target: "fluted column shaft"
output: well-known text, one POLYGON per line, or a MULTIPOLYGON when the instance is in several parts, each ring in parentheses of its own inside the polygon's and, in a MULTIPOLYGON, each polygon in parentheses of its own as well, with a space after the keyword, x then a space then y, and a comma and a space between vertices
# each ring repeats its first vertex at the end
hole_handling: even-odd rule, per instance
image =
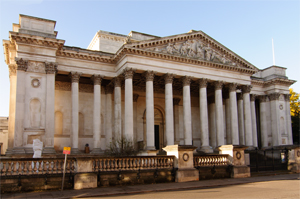
POLYGON ((100 142, 101 136, 101 85, 102 77, 99 75, 95 75, 91 78, 94 82, 94 98, 93 123, 93 132, 94 146, 94 150, 96 149, 100 149, 101 140, 100 142))
POLYGON ((224 144, 224 129, 223 108, 222 91, 223 82, 219 81, 216 81, 215 84, 215 103, 216 109, 216 124, 217 142, 217 146, 225 145, 224 144))
POLYGON ((132 80, 134 71, 131 69, 125 69, 124 73, 125 79, 125 102, 124 129, 124 134, 126 138, 128 141, 133 142, 133 87, 132 80))
POLYGON ((244 123, 244 108, 243 97, 241 93, 238 93, 237 95, 238 103, 237 101, 238 105, 238 119, 239 135, 239 141, 240 145, 245 145, 245 135, 244 128, 245 130, 244 123))
POLYGON ((173 106, 173 92, 172 88, 173 76, 172 74, 166 74, 165 77, 165 108, 166 132, 167 145, 174 145, 174 123, 173 106))
POLYGON ((244 111, 244 116, 245 134, 245 144, 248 146, 253 146, 253 140, 252 123, 251 113, 250 98, 250 93, 252 86, 250 85, 244 85, 242 88, 243 93, 244 111))
POLYGON ((147 150, 155 150, 155 146, 154 125, 154 102, 153 87, 153 83, 154 75, 155 75, 153 71, 147 71, 145 75, 146 75, 146 127, 147 145, 147 150))
POLYGON ((79 111, 79 80, 81 73, 75 72, 71 72, 70 77, 71 75, 72 89, 72 149, 72 153, 77 153, 78 151, 78 133, 79 115, 78 117, 79 111))
POLYGON ((260 102, 260 123, 261 133, 262 147, 268 147, 268 137, 267 126, 266 109, 266 100, 267 96, 263 95, 261 96, 259 96, 260 102))
POLYGON ((110 144, 112 141, 112 122, 112 97, 113 89, 114 89, 112 85, 108 86, 107 86, 105 90, 106 94, 106 109, 105 126, 105 130, 106 146, 110 146, 110 144))
POLYGON ((256 96, 252 94, 253 95, 250 95, 251 112, 252 124, 253 140, 253 145, 254 147, 258 147, 257 136, 257 131, 256 116, 255 102, 255 98, 256 96))
POLYGON ((187 77, 187 76, 183 78, 183 112, 184 130, 184 135, 185 145, 192 145, 192 135, 191 116, 191 106, 190 89, 191 77, 187 77))
POLYGON ((238 120, 237 103, 237 97, 236 92, 237 84, 235 83, 233 83, 229 85, 229 89, 230 105, 230 115, 231 125, 230 123, 231 129, 231 141, 233 145, 239 145, 239 135, 238 120))
POLYGON ((121 109, 121 79, 118 77, 117 76, 114 80, 114 140, 119 141, 117 140, 121 140, 122 136, 122 123, 121 118, 122 120, 121 109))
POLYGON ((209 136, 208 125, 208 121, 207 102, 207 79, 200 79, 199 82, 199 93, 200 115, 200 135, 202 143, 202 147, 206 147, 209 146, 209 136))

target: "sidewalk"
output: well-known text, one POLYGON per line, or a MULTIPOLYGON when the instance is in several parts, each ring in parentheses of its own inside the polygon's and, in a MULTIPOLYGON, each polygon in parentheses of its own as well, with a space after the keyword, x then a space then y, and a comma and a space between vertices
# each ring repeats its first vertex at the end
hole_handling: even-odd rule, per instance
POLYGON ((300 174, 282 174, 278 175, 274 173, 267 176, 263 176, 255 175, 249 178, 231 179, 232 178, 225 179, 205 180, 193 182, 175 183, 176 182, 170 183, 148 184, 141 185, 121 186, 107 187, 103 187, 91 189, 75 190, 55 191, 33 192, 24 193, 6 194, 1 195, 1 199, 12 198, 28 198, 32 199, 45 198, 70 198, 93 197, 108 196, 128 194, 135 194, 148 192, 169 191, 175 190, 194 189, 200 189, 212 187, 225 186, 243 184, 247 183, 267 181, 284 180, 300 180, 300 174))

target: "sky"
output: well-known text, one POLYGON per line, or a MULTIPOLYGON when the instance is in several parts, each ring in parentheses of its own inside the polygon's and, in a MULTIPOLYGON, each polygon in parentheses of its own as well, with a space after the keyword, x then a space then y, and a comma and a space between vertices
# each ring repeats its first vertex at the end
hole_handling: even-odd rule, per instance
MULTIPOLYGON (((98 30, 113 32, 127 35, 131 30, 163 37, 184 33, 192 29, 201 30, 258 68, 263 69, 273 65, 272 48, 272 37, 274 41, 275 65, 287 68, 286 75, 297 82, 290 87, 300 94, 300 0, 294 0, 238 0, 227 1, 223 0, 199 0, 188 1, 179 0, 175 1, 168 0, 162 1, 156 0, 148 1, 134 0, 130 1, 100 0, 0 0, 0 39, 8 40, 13 23, 19 23, 19 14, 23 14, 57 21, 55 29, 58 33, 57 38, 65 40, 65 45, 86 48, 98 30)), ((9 104, 9 82, 8 67, 5 62, 3 48, 0 48, 0 116, 8 116, 9 104)))

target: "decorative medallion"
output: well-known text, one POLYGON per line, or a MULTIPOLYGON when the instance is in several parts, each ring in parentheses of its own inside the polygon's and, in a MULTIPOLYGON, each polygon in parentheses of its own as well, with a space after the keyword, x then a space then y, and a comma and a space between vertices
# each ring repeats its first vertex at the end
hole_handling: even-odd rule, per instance
POLYGON ((280 111, 281 110, 283 110, 283 105, 281 103, 279 106, 280 111))
POLYGON ((236 157, 238 160, 241 159, 241 154, 238 150, 236 153, 236 157))
POLYGON ((183 154, 183 159, 184 161, 188 161, 189 159, 189 155, 186 153, 183 154))
POLYGON ((31 83, 32 87, 37 88, 40 86, 40 80, 36 78, 32 79, 31 83))

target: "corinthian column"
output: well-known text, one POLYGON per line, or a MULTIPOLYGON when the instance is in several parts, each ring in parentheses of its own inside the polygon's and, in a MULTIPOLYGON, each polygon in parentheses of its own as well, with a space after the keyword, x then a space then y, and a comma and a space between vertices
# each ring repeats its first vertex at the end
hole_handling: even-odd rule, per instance
POLYGON ((236 92, 237 84, 235 83, 231 83, 229 86, 230 104, 230 117, 231 125, 230 123, 231 129, 231 141, 233 145, 239 145, 239 136, 238 121, 237 104, 237 99, 236 92))
POLYGON ((94 112, 93 119, 93 132, 94 148, 92 152, 93 154, 97 154, 101 153, 100 143, 101 131, 101 85, 102 77, 99 75, 93 75, 91 79, 93 80, 94 84, 94 101, 93 114, 94 112))
POLYGON ((202 141, 201 147, 199 150, 206 153, 209 153, 213 152, 212 148, 213 147, 209 146, 209 139, 208 120, 208 114, 207 109, 208 111, 207 102, 207 79, 203 78, 201 79, 199 79, 199 93, 200 115, 200 131, 201 143, 202 141))
POLYGON ((155 136, 154 135, 154 106, 153 87, 153 81, 155 73, 152 71, 148 71, 145 73, 146 79, 146 127, 147 145, 147 150, 156 150, 154 144, 155 144, 154 141, 155 136))
POLYGON ((174 145, 174 125, 173 106, 173 93, 172 86, 173 78, 173 74, 166 74, 165 77, 165 111, 166 129, 166 133, 167 145, 174 145))
POLYGON ((253 140, 252 123, 251 114, 250 97, 250 93, 252 86, 253 85, 246 85, 242 86, 243 97, 244 107, 244 116, 245 134, 245 144, 248 146, 253 146, 253 140))
POLYGON ((129 141, 133 143, 133 87, 132 80, 134 71, 131 69, 126 68, 124 71, 125 83, 125 111, 124 126, 125 132, 124 134, 126 138, 129 141))
POLYGON ((75 72, 71 72, 70 74, 72 85, 72 145, 71 154, 72 152, 74 154, 79 153, 78 146, 78 132, 79 116, 78 118, 79 110, 79 79, 81 75, 81 73, 75 72))
POLYGON ((183 84, 183 113, 184 131, 184 137, 185 145, 192 145, 192 137, 191 118, 191 104, 190 93, 190 89, 191 77, 186 76, 182 78, 183 84))
POLYGON ((55 99, 55 74, 57 70, 57 64, 52 62, 46 62, 45 64, 46 78, 46 120, 45 137, 43 153, 44 154, 56 153, 54 149, 54 144, 55 124, 55 103, 54 105, 55 99))
POLYGON ((114 140, 116 141, 120 141, 122 137, 122 124, 121 117, 122 119, 121 110, 121 79, 120 77, 116 77, 114 80, 114 140))
POLYGON ((262 147, 268 147, 268 138, 267 125, 266 106, 266 102, 267 96, 263 95, 261 95, 260 97, 259 95, 260 105, 260 123, 261 133, 262 147))
POLYGON ((225 145, 224 144, 224 128, 223 111, 223 107, 222 92, 223 82, 221 81, 216 81, 215 83, 214 81, 215 91, 215 106, 216 112, 216 124, 217 142, 217 146, 225 145))
POLYGON ((15 115, 14 142, 14 146, 13 153, 25 153, 24 149, 23 148, 23 142, 24 122, 25 101, 25 86, 24 82, 25 82, 28 61, 21 58, 16 58, 17 68, 16 94, 15 115))
POLYGON ((255 101, 256 95, 252 94, 250 96, 251 112, 252 124, 253 140, 253 145, 254 147, 258 147, 257 138, 257 132, 256 117, 255 105, 255 101))

